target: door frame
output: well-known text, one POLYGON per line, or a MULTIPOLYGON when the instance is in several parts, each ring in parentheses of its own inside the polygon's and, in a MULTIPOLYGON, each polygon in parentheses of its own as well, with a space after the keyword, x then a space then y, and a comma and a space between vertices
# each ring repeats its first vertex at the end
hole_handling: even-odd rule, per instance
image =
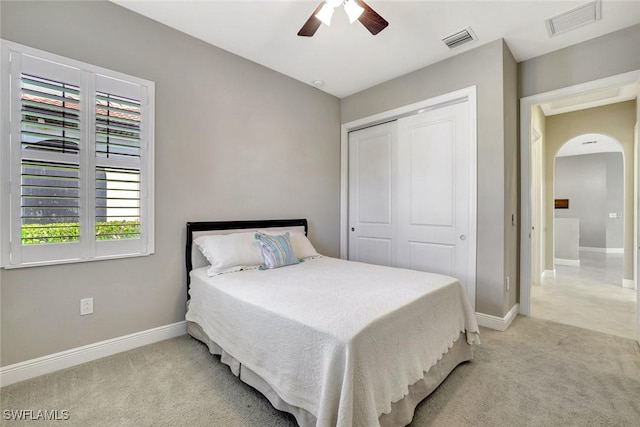
MULTIPOLYGON (((531 239, 532 249, 531 265, 535 268, 536 277, 533 283, 538 283, 541 281, 543 269, 541 267, 544 262, 542 234, 544 220, 544 216, 540 205, 536 211, 532 209, 531 213, 532 227, 531 239), (537 246, 533 244, 535 242, 537 246)), ((531 183, 537 182, 536 192, 532 183, 532 197, 536 197, 538 203, 542 205, 543 185, 543 174, 542 135, 540 131, 532 126, 531 137, 531 165, 537 167, 532 169, 531 173, 533 178, 531 183)))
POLYGON ((469 153, 471 160, 472 167, 470 171, 469 230, 469 280, 467 292, 472 306, 475 311, 476 283, 476 261, 477 211, 477 87, 473 85, 462 89, 414 103, 382 112, 346 123, 341 124, 341 182, 340 211, 340 257, 346 260, 348 256, 348 214, 349 140, 348 136, 350 132, 427 111, 458 103, 467 102, 469 106, 469 125, 471 144, 469 153))
MULTIPOLYGON (((640 346, 640 269, 640 107, 640 94, 638 94, 636 100, 636 124, 634 128, 634 136, 635 140, 634 149, 634 194, 636 199, 634 203, 634 217, 635 239, 633 247, 634 255, 634 268, 633 268, 637 299, 636 312, 637 342, 640 346)), ((640 76, 639 83, 640 85, 640 76)))
MULTIPOLYGON (((558 98, 576 96, 588 92, 600 90, 614 86, 640 82, 640 70, 622 74, 562 88, 555 90, 525 97, 520 99, 520 161, 521 169, 520 178, 521 182, 520 255, 520 314, 530 316, 531 294, 531 241, 530 237, 532 216, 531 211, 532 204, 531 199, 531 147, 531 108, 536 105, 548 102, 558 98)), ((634 271, 636 287, 639 290, 637 272, 634 271)), ((543 230, 533 230, 533 232, 539 233, 543 230)), ((637 238, 634 247, 638 246, 637 238)), ((632 201, 637 206, 638 201, 632 201)), ((638 235, 638 229, 633 235, 638 235)))

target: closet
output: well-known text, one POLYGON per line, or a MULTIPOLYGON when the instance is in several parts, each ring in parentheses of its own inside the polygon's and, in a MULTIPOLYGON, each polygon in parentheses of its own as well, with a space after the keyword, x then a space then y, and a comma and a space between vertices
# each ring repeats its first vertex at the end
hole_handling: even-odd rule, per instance
POLYGON ((348 141, 348 259, 356 261, 407 268, 450 275, 456 277, 475 293, 475 169, 475 133, 469 119, 469 100, 464 100, 453 104, 438 106, 373 126, 349 132, 348 141))

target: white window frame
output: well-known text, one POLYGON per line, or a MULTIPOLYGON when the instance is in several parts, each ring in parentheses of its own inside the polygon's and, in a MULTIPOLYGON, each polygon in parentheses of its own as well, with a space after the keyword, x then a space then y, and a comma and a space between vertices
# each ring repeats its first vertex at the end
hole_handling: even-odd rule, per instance
POLYGON ((155 86, 154 82, 60 56, 5 40, 0 40, 1 53, 0 90, 0 215, 0 266, 4 268, 15 268, 151 255, 154 251, 154 127, 155 86), (32 57, 66 67, 79 74, 81 91, 85 97, 80 110, 81 136, 81 151, 79 155, 80 175, 80 238, 78 242, 23 245, 21 237, 20 199, 21 183, 21 133, 20 112, 16 110, 12 97, 19 96, 23 57, 32 57), (97 163, 117 167, 132 166, 131 162, 114 159, 97 159, 95 153, 95 95, 102 81, 108 81, 109 85, 118 87, 119 95, 124 96, 127 91, 137 91, 140 96, 140 159, 135 165, 140 171, 140 238, 128 239, 99 241, 95 239, 95 172, 97 163))

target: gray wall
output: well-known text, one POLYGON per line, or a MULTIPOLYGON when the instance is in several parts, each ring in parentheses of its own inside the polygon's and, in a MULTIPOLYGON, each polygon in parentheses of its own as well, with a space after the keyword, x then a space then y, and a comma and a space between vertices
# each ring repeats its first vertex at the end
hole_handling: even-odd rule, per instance
POLYGON ((503 315, 518 302, 519 260, 519 230, 518 226, 519 208, 519 176, 518 161, 519 157, 518 122, 517 71, 517 64, 512 54, 505 43, 503 43, 503 89, 504 131, 504 167, 505 171, 504 182, 505 203, 504 208, 504 237, 505 277, 510 277, 510 288, 506 290, 506 296, 503 308, 503 315))
POLYGON ((624 222, 623 218, 625 210, 624 190, 624 171, 622 153, 611 153, 606 156, 607 189, 606 208, 607 215, 606 222, 606 248, 623 248, 624 242, 624 222), (608 213, 615 213, 619 216, 616 218, 610 218, 608 213))
POLYGON ((519 96, 524 97, 595 80, 640 69, 640 23, 631 27, 540 56, 518 63, 519 96))
POLYGON ((511 278, 513 285, 508 293, 505 289, 505 277, 508 272, 517 269, 507 250, 517 252, 513 242, 515 237, 507 234, 506 229, 511 230, 510 214, 515 204, 513 199, 518 189, 512 188, 516 161, 513 157, 516 152, 517 138, 514 133, 515 127, 516 68, 515 62, 501 40, 497 40, 456 56, 389 81, 342 99, 341 123, 345 123, 474 85, 477 86, 478 135, 477 158, 478 171, 477 268, 476 311, 501 317, 506 313, 505 308, 509 300, 515 301, 516 278, 511 278), (503 167, 503 162, 508 162, 508 168, 503 167), (505 123, 506 119, 514 122, 505 123))
MULTIPOLYGON (((623 211, 624 205, 623 190, 624 186, 622 153, 600 153, 594 154, 560 157, 555 158, 555 198, 570 199, 569 209, 555 209, 555 218, 580 218, 580 236, 579 243, 580 247, 606 248, 623 248, 623 211), (609 212, 620 214, 620 219, 608 219, 609 212)), ((563 258, 556 251, 556 257, 563 258)))
POLYGON ((156 192, 155 197, 156 253, 148 257, 0 271, 1 288, 1 366, 184 320, 186 295, 184 259, 185 221, 307 217, 310 222, 310 237, 320 253, 339 257, 340 100, 318 90, 181 33, 108 2, 0 2, 2 38, 150 80, 156 82, 156 192), (79 299, 94 297, 94 315, 79 317, 79 299), (67 24, 71 15, 74 24, 67 24))

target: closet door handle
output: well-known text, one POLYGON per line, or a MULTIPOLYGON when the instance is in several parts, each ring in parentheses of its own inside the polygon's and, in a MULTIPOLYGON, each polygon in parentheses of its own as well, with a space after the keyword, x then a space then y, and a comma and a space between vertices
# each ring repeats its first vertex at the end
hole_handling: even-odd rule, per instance
POLYGON ((351 231, 354 232, 355 230, 355 228, 353 227, 351 227, 351 231))
POLYGON ((463 241, 467 239, 466 235, 463 234, 459 236, 460 240, 464 240, 463 241))

